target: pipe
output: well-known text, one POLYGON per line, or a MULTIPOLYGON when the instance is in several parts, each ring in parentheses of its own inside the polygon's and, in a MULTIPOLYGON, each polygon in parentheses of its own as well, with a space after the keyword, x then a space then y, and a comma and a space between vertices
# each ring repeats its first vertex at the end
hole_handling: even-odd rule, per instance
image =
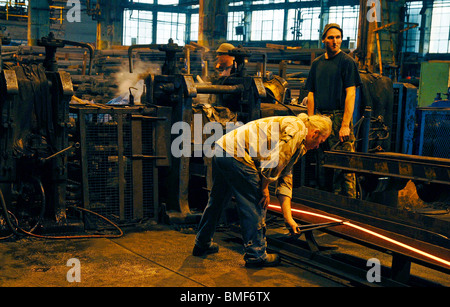
POLYGON ((90 54, 89 71, 89 76, 92 74, 92 70, 94 54, 94 48, 91 44, 87 43, 76 42, 74 41, 62 40, 63 44, 68 45, 83 47, 88 49, 90 54))
POLYGON ((197 93, 204 94, 225 94, 242 93, 244 90, 244 86, 240 84, 238 85, 219 85, 199 84, 195 84, 196 90, 197 88, 197 93))
POLYGON ((364 114, 364 119, 362 125, 362 152, 367 153, 368 153, 369 147, 369 137, 371 122, 371 117, 372 111, 371 107, 367 106, 365 109, 364 114))
POLYGON ((142 49, 146 48, 153 49, 157 49, 162 45, 158 44, 144 44, 142 45, 133 45, 128 48, 129 69, 130 73, 133 73, 133 62, 132 53, 134 49, 142 49))

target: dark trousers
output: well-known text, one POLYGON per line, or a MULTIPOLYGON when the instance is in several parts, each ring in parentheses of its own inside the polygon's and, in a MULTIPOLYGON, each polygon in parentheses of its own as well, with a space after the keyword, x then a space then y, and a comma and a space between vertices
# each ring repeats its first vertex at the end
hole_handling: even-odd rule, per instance
POLYGON ((237 204, 237 208, 244 245, 245 251, 244 259, 248 262, 259 261, 263 260, 267 257, 266 248, 267 246, 265 234, 265 226, 266 210, 262 209, 258 203, 262 197, 261 190, 261 180, 257 171, 231 157, 218 157, 217 155, 212 158, 212 178, 213 182, 207 206, 204 211, 198 227, 198 232, 196 238, 196 245, 203 248, 209 247, 212 241, 218 221, 224 208, 229 202, 234 194, 237 204))

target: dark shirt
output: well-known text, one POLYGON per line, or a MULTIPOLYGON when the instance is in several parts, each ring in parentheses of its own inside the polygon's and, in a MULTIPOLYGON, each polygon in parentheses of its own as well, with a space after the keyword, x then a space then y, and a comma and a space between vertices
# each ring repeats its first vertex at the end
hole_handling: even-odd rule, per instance
POLYGON ((344 110, 345 106, 346 88, 353 86, 358 86, 362 84, 358 69, 357 63, 348 55, 342 51, 334 57, 330 59, 326 59, 324 54, 315 59, 312 64, 306 84, 306 89, 310 92, 314 92, 314 104, 316 110, 321 111, 344 110))

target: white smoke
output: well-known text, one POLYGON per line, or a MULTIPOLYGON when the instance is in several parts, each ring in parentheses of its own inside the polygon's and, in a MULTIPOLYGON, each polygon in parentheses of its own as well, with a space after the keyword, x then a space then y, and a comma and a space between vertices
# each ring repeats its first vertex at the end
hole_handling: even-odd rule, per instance
POLYGON ((121 100, 128 102, 129 100, 130 88, 136 104, 140 104, 140 99, 144 90, 145 85, 144 80, 147 76, 152 74, 159 75, 161 74, 161 65, 154 63, 139 61, 135 60, 133 64, 133 73, 130 73, 130 69, 128 63, 123 63, 117 73, 111 75, 111 77, 115 79, 115 83, 118 85, 116 95, 119 97, 115 99, 116 103, 121 100))

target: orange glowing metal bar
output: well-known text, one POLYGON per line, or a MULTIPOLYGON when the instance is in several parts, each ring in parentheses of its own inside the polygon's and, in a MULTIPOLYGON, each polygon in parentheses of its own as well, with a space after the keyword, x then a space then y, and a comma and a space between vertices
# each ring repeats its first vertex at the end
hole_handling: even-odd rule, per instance
MULTIPOLYGON (((414 252, 444 264, 450 267, 450 261, 446 260, 430 254, 418 249, 385 236, 360 226, 331 217, 316 213, 301 210, 292 208, 291 211, 304 214, 315 216, 319 217, 338 222, 343 222, 343 224, 354 228, 367 233, 374 236, 397 245, 414 252)), ((281 207, 276 205, 269 204, 268 207, 275 209, 281 209, 281 207)))

